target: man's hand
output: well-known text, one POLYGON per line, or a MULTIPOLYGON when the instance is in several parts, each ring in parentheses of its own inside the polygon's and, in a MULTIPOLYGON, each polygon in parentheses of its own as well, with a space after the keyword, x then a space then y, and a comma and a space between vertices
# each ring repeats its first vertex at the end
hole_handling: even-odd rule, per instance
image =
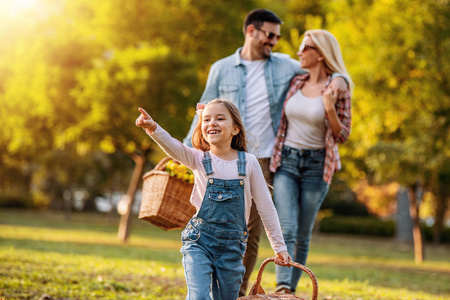
POLYGON ((337 95, 337 99, 341 99, 345 98, 348 91, 348 85, 344 78, 340 76, 338 76, 333 79, 329 86, 330 89, 337 95))
POLYGON ((331 89, 327 89, 323 94, 322 100, 326 111, 329 112, 335 109, 335 105, 337 100, 337 93, 331 89))

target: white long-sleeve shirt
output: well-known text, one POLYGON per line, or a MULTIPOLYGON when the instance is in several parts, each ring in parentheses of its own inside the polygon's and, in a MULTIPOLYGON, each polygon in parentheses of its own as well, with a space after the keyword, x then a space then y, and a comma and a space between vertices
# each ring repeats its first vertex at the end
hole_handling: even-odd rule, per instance
MULTIPOLYGON (((287 249, 282 234, 277 213, 273 203, 260 166, 255 156, 245 152, 246 162, 246 175, 244 179, 245 209, 246 222, 248 223, 253 198, 255 203, 273 250, 278 253, 287 249)), ((204 155, 203 151, 191 148, 184 145, 179 141, 170 136, 170 134, 158 125, 157 128, 150 136, 164 151, 167 155, 179 161, 192 170, 195 176, 194 186, 190 200, 191 204, 195 206, 198 214, 206 191, 207 181, 207 176, 202 161, 204 155)), ((239 178, 238 172, 237 159, 228 161, 220 158, 211 153, 213 177, 226 180, 239 178)))

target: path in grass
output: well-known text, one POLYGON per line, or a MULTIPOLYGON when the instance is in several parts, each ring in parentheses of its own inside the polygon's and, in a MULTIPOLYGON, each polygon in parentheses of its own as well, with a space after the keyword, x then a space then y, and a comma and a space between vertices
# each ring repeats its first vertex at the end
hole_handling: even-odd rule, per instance
MULTIPOLYGON (((65 221, 63 215, 59 213, 2 210, 0 214, 0 299, 37 299, 43 294, 48 294, 58 299, 184 299, 186 290, 180 252, 179 230, 166 232, 142 221, 134 220, 130 241, 124 245, 117 240, 117 218, 99 214, 73 214, 70 221, 65 221)), ((412 247, 386 239, 321 234, 313 236, 308 266, 316 275, 319 281, 319 299, 450 299, 450 246, 426 245, 426 262, 420 266, 414 265, 412 247)), ((274 265, 270 263, 264 271, 262 285, 268 293, 273 291, 275 282, 274 265)), ((303 276, 297 294, 306 298, 310 297, 311 287, 308 277, 303 276)), ((274 256, 267 239, 263 239, 259 256, 259 264, 265 257, 274 256)), ((251 281, 257 277, 254 271, 251 281)))

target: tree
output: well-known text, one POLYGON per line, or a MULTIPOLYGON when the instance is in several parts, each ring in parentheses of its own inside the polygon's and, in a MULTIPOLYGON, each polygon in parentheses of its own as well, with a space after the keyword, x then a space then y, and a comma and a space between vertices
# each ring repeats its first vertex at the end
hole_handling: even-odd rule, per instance
MULTIPOLYGON (((0 72, 2 79, 0 94, 0 121, 3 129, 0 135, 2 154, 2 160, 7 168, 13 168, 22 173, 23 180, 13 184, 19 185, 23 194, 32 194, 35 190, 31 190, 33 175, 41 162, 48 158, 48 153, 62 151, 62 145, 58 143, 58 137, 64 135, 65 128, 75 121, 70 113, 71 103, 69 93, 76 83, 74 75, 78 70, 86 66, 94 52, 89 42, 81 43, 81 39, 71 30, 70 25, 55 16, 56 12, 44 9, 45 19, 39 14, 44 11, 36 10, 19 11, 16 20, 7 14, 11 10, 5 9, 1 19, 10 26, 2 27, 0 37, 5 47, 2 47, 2 59, 5 63, 0 66, 0 72)), ((45 202, 55 198, 47 195, 45 202)))
MULTIPOLYGON (((81 122, 67 130, 67 135, 79 144, 84 144, 89 150, 100 149, 104 152, 110 153, 121 152, 127 154, 135 163, 134 171, 127 191, 128 207, 123 216, 119 231, 120 240, 126 240, 129 233, 130 210, 143 170, 144 164, 156 145, 145 135, 143 131, 134 126, 135 119, 139 116, 138 107, 143 107, 156 117, 158 123, 176 135, 184 134, 183 126, 186 122, 185 113, 188 109, 190 93, 186 94, 186 89, 190 90, 198 86, 196 73, 192 63, 171 53, 169 47, 162 45, 152 45, 144 43, 142 45, 112 52, 110 57, 96 61, 95 68, 82 73, 78 77, 78 86, 72 93, 76 100, 76 106, 74 110, 83 117, 81 122)), ((67 139, 66 143, 73 142, 67 139)))

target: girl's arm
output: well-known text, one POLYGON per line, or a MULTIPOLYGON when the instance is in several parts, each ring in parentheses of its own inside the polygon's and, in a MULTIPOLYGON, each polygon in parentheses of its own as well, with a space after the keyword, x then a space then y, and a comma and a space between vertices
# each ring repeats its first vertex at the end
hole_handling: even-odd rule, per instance
POLYGON ((146 132, 161 148, 166 154, 174 159, 179 161, 191 169, 195 169, 195 155, 194 152, 198 151, 182 144, 181 142, 175 139, 166 131, 158 125, 144 109, 138 108, 141 114, 136 120, 136 126, 143 128, 146 132))

